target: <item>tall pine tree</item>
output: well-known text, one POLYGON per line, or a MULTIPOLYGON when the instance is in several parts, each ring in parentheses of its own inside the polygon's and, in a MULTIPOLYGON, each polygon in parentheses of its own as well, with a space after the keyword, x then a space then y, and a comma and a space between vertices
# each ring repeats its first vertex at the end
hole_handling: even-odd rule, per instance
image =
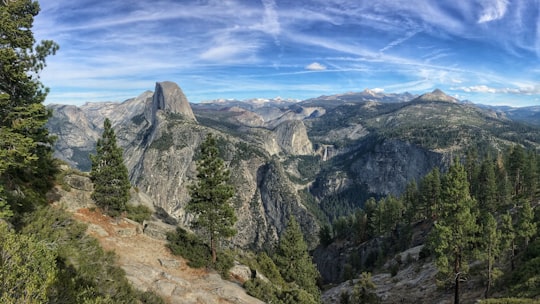
POLYGON ((39 80, 39 74, 45 66, 45 60, 47 56, 55 53, 58 47, 53 41, 46 41, 36 44, 32 30, 34 17, 39 13, 40 8, 36 1, 26 0, 2 1, 0 5, 0 163, 0 217, 10 215, 9 206, 25 209, 36 201, 45 201, 45 194, 51 185, 51 176, 55 173, 55 168, 52 164, 52 140, 45 126, 50 114, 43 104, 48 91, 39 80), (7 193, 16 193, 8 197, 7 193), (20 192, 24 195, 15 195, 20 192))
POLYGON ((318 301, 320 297, 320 292, 316 284, 319 274, 308 252, 308 248, 303 236, 300 226, 294 217, 291 216, 287 227, 280 239, 275 256, 275 262, 279 269, 283 278, 287 283, 294 283, 306 291, 318 301))
POLYGON ((468 270, 468 261, 472 254, 473 246, 476 240, 475 235, 478 230, 475 217, 475 200, 471 198, 469 191, 469 185, 467 181, 467 174, 463 166, 459 163, 459 159, 456 158, 443 179, 441 193, 441 204, 440 213, 431 233, 431 245, 436 257, 436 263, 440 274, 445 278, 454 280, 454 303, 459 304, 460 284, 461 280, 468 270))
POLYGON ((111 216, 118 216, 121 212, 126 211, 126 205, 130 197, 129 191, 131 187, 128 176, 128 171, 123 162, 122 149, 117 146, 116 137, 110 121, 107 117, 104 122, 104 130, 100 139, 98 139, 96 147, 96 155, 91 155, 92 167, 90 174, 92 180, 94 184, 94 189, 92 197, 98 206, 111 216))
POLYGON ((215 263, 217 259, 217 249, 218 243, 221 239, 234 236, 236 232, 234 225, 237 219, 233 208, 230 203, 230 201, 234 194, 234 189, 229 183, 230 172, 225 168, 224 161, 219 156, 219 152, 216 140, 210 132, 201 146, 201 156, 197 163, 197 183, 190 187, 190 193, 191 199, 188 204, 187 210, 195 215, 195 219, 191 223, 192 227, 196 229, 201 230, 207 235, 212 255, 212 263, 215 263))

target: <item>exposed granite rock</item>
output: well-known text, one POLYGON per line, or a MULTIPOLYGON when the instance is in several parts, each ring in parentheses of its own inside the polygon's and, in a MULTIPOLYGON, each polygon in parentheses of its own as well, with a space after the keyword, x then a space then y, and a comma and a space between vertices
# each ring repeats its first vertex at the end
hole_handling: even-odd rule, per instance
POLYGON ((229 273, 230 277, 242 284, 247 281, 251 279, 253 275, 252 271, 249 266, 238 264, 237 262, 229 271, 229 273))
POLYGON ((166 236, 167 232, 173 231, 177 228, 175 226, 164 223, 160 221, 155 220, 152 220, 148 221, 144 221, 143 224, 143 233, 148 236, 154 239, 161 240, 166 240, 166 236))
POLYGON ((176 83, 168 81, 163 82, 157 82, 156 85, 154 94, 151 103, 147 103, 145 107, 145 117, 147 121, 154 122, 157 111, 161 110, 167 113, 180 114, 187 120, 196 120, 188 101, 180 87, 176 83))
POLYGON ((293 155, 308 155, 313 154, 313 149, 312 144, 308 137, 307 133, 306 128, 302 121, 298 120, 289 120, 291 121, 286 121, 277 126, 275 130, 277 141, 280 147, 286 152, 293 155))
POLYGON ((404 191, 409 180, 418 180, 429 172, 433 168, 442 164, 442 155, 438 153, 428 151, 406 142, 395 140, 386 140, 375 145, 372 150, 364 154, 351 165, 351 168, 354 173, 355 177, 368 186, 369 191, 373 193, 398 195, 404 191))
POLYGON ((47 195, 48 200, 52 201, 68 210, 72 211, 83 208, 96 208, 96 203, 92 200, 91 196, 93 189, 93 185, 89 177, 75 173, 65 175, 64 180, 67 186, 55 186, 47 195))

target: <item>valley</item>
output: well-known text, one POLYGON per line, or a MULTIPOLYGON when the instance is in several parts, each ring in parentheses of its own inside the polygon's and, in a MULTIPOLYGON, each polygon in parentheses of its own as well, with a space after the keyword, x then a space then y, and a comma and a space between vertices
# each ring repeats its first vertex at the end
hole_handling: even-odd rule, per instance
MULTIPOLYGON (((473 146, 478 157, 504 155, 516 144, 536 152, 540 147, 540 129, 514 113, 507 108, 486 108, 458 101, 438 90, 423 95, 374 93, 370 91, 315 98, 302 101, 281 100, 251 101, 222 100, 191 105, 178 86, 172 82, 156 83, 155 93, 147 92, 121 103, 87 104, 81 107, 52 105, 53 115, 48 124, 51 134, 58 137, 55 146, 55 156, 83 171, 89 169, 88 155, 92 154, 103 119, 109 117, 118 136, 132 185, 152 198, 154 207, 166 216, 168 223, 188 228, 191 217, 184 209, 189 199, 188 188, 195 178, 195 162, 198 147, 207 132, 217 135, 220 155, 228 165, 235 190, 233 203, 238 219, 236 226, 238 234, 227 242, 230 247, 258 251, 270 249, 277 243, 291 215, 297 219, 310 249, 315 249, 315 259, 325 283, 339 283, 348 280, 343 271, 349 271, 352 279, 362 271, 376 269, 364 263, 368 253, 362 257, 363 262, 351 268, 351 250, 360 243, 355 233, 340 236, 336 224, 367 208, 365 204, 371 198, 377 200, 405 195, 411 182, 421 185, 422 179, 434 168, 446 171, 456 156, 465 161, 473 146), (341 249, 340 258, 332 257, 320 244, 320 229, 332 226, 331 242, 350 244, 341 249), (322 267, 320 254, 329 256, 332 264, 322 267), (341 269, 341 273, 330 275, 325 269, 341 269)), ((381 262, 408 248, 424 244, 428 230, 421 230, 425 237, 396 245, 388 236, 376 248, 384 250, 381 262)), ((392 279, 379 275, 373 275, 379 296, 387 303, 393 303, 395 294, 382 292, 394 282, 406 285, 403 275, 414 281, 411 274, 402 274, 392 279)), ((422 284, 433 284, 435 264, 417 261, 417 270, 426 267, 432 272, 422 284)), ((340 292, 333 288, 322 297, 326 303, 333 303, 340 292)), ((437 293, 441 300, 452 296, 436 289, 428 292, 433 300, 437 293)), ((466 294, 475 289, 476 280, 472 280, 466 294)), ((405 297, 414 302, 421 298, 413 298, 405 297)))

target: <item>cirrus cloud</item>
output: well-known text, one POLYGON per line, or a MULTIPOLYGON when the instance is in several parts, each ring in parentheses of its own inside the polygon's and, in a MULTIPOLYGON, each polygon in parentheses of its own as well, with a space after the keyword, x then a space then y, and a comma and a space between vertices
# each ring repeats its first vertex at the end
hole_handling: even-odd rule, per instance
POLYGON ((463 87, 455 88, 451 89, 460 90, 469 93, 479 93, 502 94, 510 94, 525 95, 540 94, 540 85, 528 86, 521 87, 515 88, 500 88, 492 87, 484 85, 478 85, 474 86, 463 87))

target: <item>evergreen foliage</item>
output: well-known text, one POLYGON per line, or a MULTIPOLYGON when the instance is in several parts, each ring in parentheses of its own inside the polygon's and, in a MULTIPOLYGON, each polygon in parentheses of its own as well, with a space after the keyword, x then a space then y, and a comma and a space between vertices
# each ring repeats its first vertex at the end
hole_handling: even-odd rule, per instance
POLYGON ((0 303, 21 303, 36 304, 46 302, 48 293, 57 276, 57 271, 55 262, 56 258, 56 252, 50 248, 44 243, 29 235, 22 235, 8 229, 7 224, 0 222, 0 303))
POLYGON ((371 273, 363 272, 360 278, 353 288, 353 292, 350 296, 350 303, 358 303, 373 304, 380 303, 380 300, 375 292, 376 287, 371 278, 371 273))
POLYGON ((13 211, 18 212, 32 209, 36 203, 45 201, 45 193, 52 185, 52 177, 57 170, 52 161, 52 146, 53 139, 49 135, 45 125, 50 114, 43 104, 48 91, 39 80, 39 74, 45 66, 47 56, 53 54, 58 50, 58 46, 52 41, 46 41, 36 44, 32 30, 34 17, 39 13, 39 5, 36 1, 27 0, 5 1, 0 4, 0 164, 0 217, 9 217, 13 211))
POLYGON ((484 212, 482 217, 481 230, 480 228, 481 233, 479 238, 481 246, 481 257, 486 263, 486 287, 484 297, 488 298, 491 288, 494 284, 498 272, 495 268, 495 261, 499 258, 501 251, 501 243, 502 239, 501 232, 498 228, 496 220, 492 214, 488 212, 484 212))
POLYGON ((219 157, 219 150, 217 146, 216 140, 210 132, 204 141, 201 145, 201 150, 200 157, 197 161, 197 182, 189 188, 191 197, 187 207, 187 211, 193 213, 195 217, 191 224, 193 228, 203 231, 208 237, 212 263, 216 263, 218 242, 224 238, 233 237, 236 233, 234 226, 237 219, 233 208, 230 203, 230 201, 234 194, 234 189, 229 183, 230 172, 225 167, 223 159, 219 157))
POLYGON ((309 255, 306 242, 304 240, 302 232, 298 223, 294 217, 290 217, 287 227, 280 239, 274 258, 276 265, 279 269, 284 280, 289 283, 294 283, 306 291, 317 299, 320 297, 320 292, 316 284, 319 274, 309 255))
POLYGON ((101 138, 97 140, 96 149, 96 155, 91 155, 92 167, 90 174, 91 179, 94 184, 94 190, 92 194, 92 198, 96 203, 96 205, 103 209, 106 213, 112 216, 119 216, 122 212, 126 211, 126 204, 130 197, 129 191, 131 186, 129 181, 127 169, 123 162, 122 149, 116 145, 116 137, 110 121, 107 117, 104 121, 104 129, 101 138))
POLYGON ((461 279, 468 273, 468 261, 471 257, 476 234, 478 229, 474 215, 476 202, 469 194, 469 184, 467 181, 467 174, 464 168, 456 158, 444 177, 441 192, 441 210, 437 220, 431 233, 431 247, 435 253, 437 266, 445 281, 451 278, 454 282, 454 303, 459 304, 459 290, 461 279))
POLYGON ((81 303, 153 303, 160 304, 164 302, 153 293, 145 293, 135 290, 128 281, 123 270, 117 266, 116 256, 111 252, 105 252, 99 244, 96 239, 86 234, 86 226, 76 221, 65 211, 51 207, 42 207, 24 217, 23 222, 22 234, 39 240, 48 249, 55 253, 54 267, 57 274, 52 284, 49 285, 46 301, 41 302, 62 304, 81 303))
POLYGON ((519 238, 520 244, 523 249, 527 248, 530 240, 537 232, 537 225, 534 221, 534 214, 531 205, 528 200, 521 200, 519 203, 520 207, 517 224, 516 230, 518 238, 519 238))
POLYGON ((127 204, 126 207, 126 217, 132 220, 142 224, 145 220, 149 220, 150 219, 152 215, 152 211, 147 206, 143 205, 135 205, 127 204))

